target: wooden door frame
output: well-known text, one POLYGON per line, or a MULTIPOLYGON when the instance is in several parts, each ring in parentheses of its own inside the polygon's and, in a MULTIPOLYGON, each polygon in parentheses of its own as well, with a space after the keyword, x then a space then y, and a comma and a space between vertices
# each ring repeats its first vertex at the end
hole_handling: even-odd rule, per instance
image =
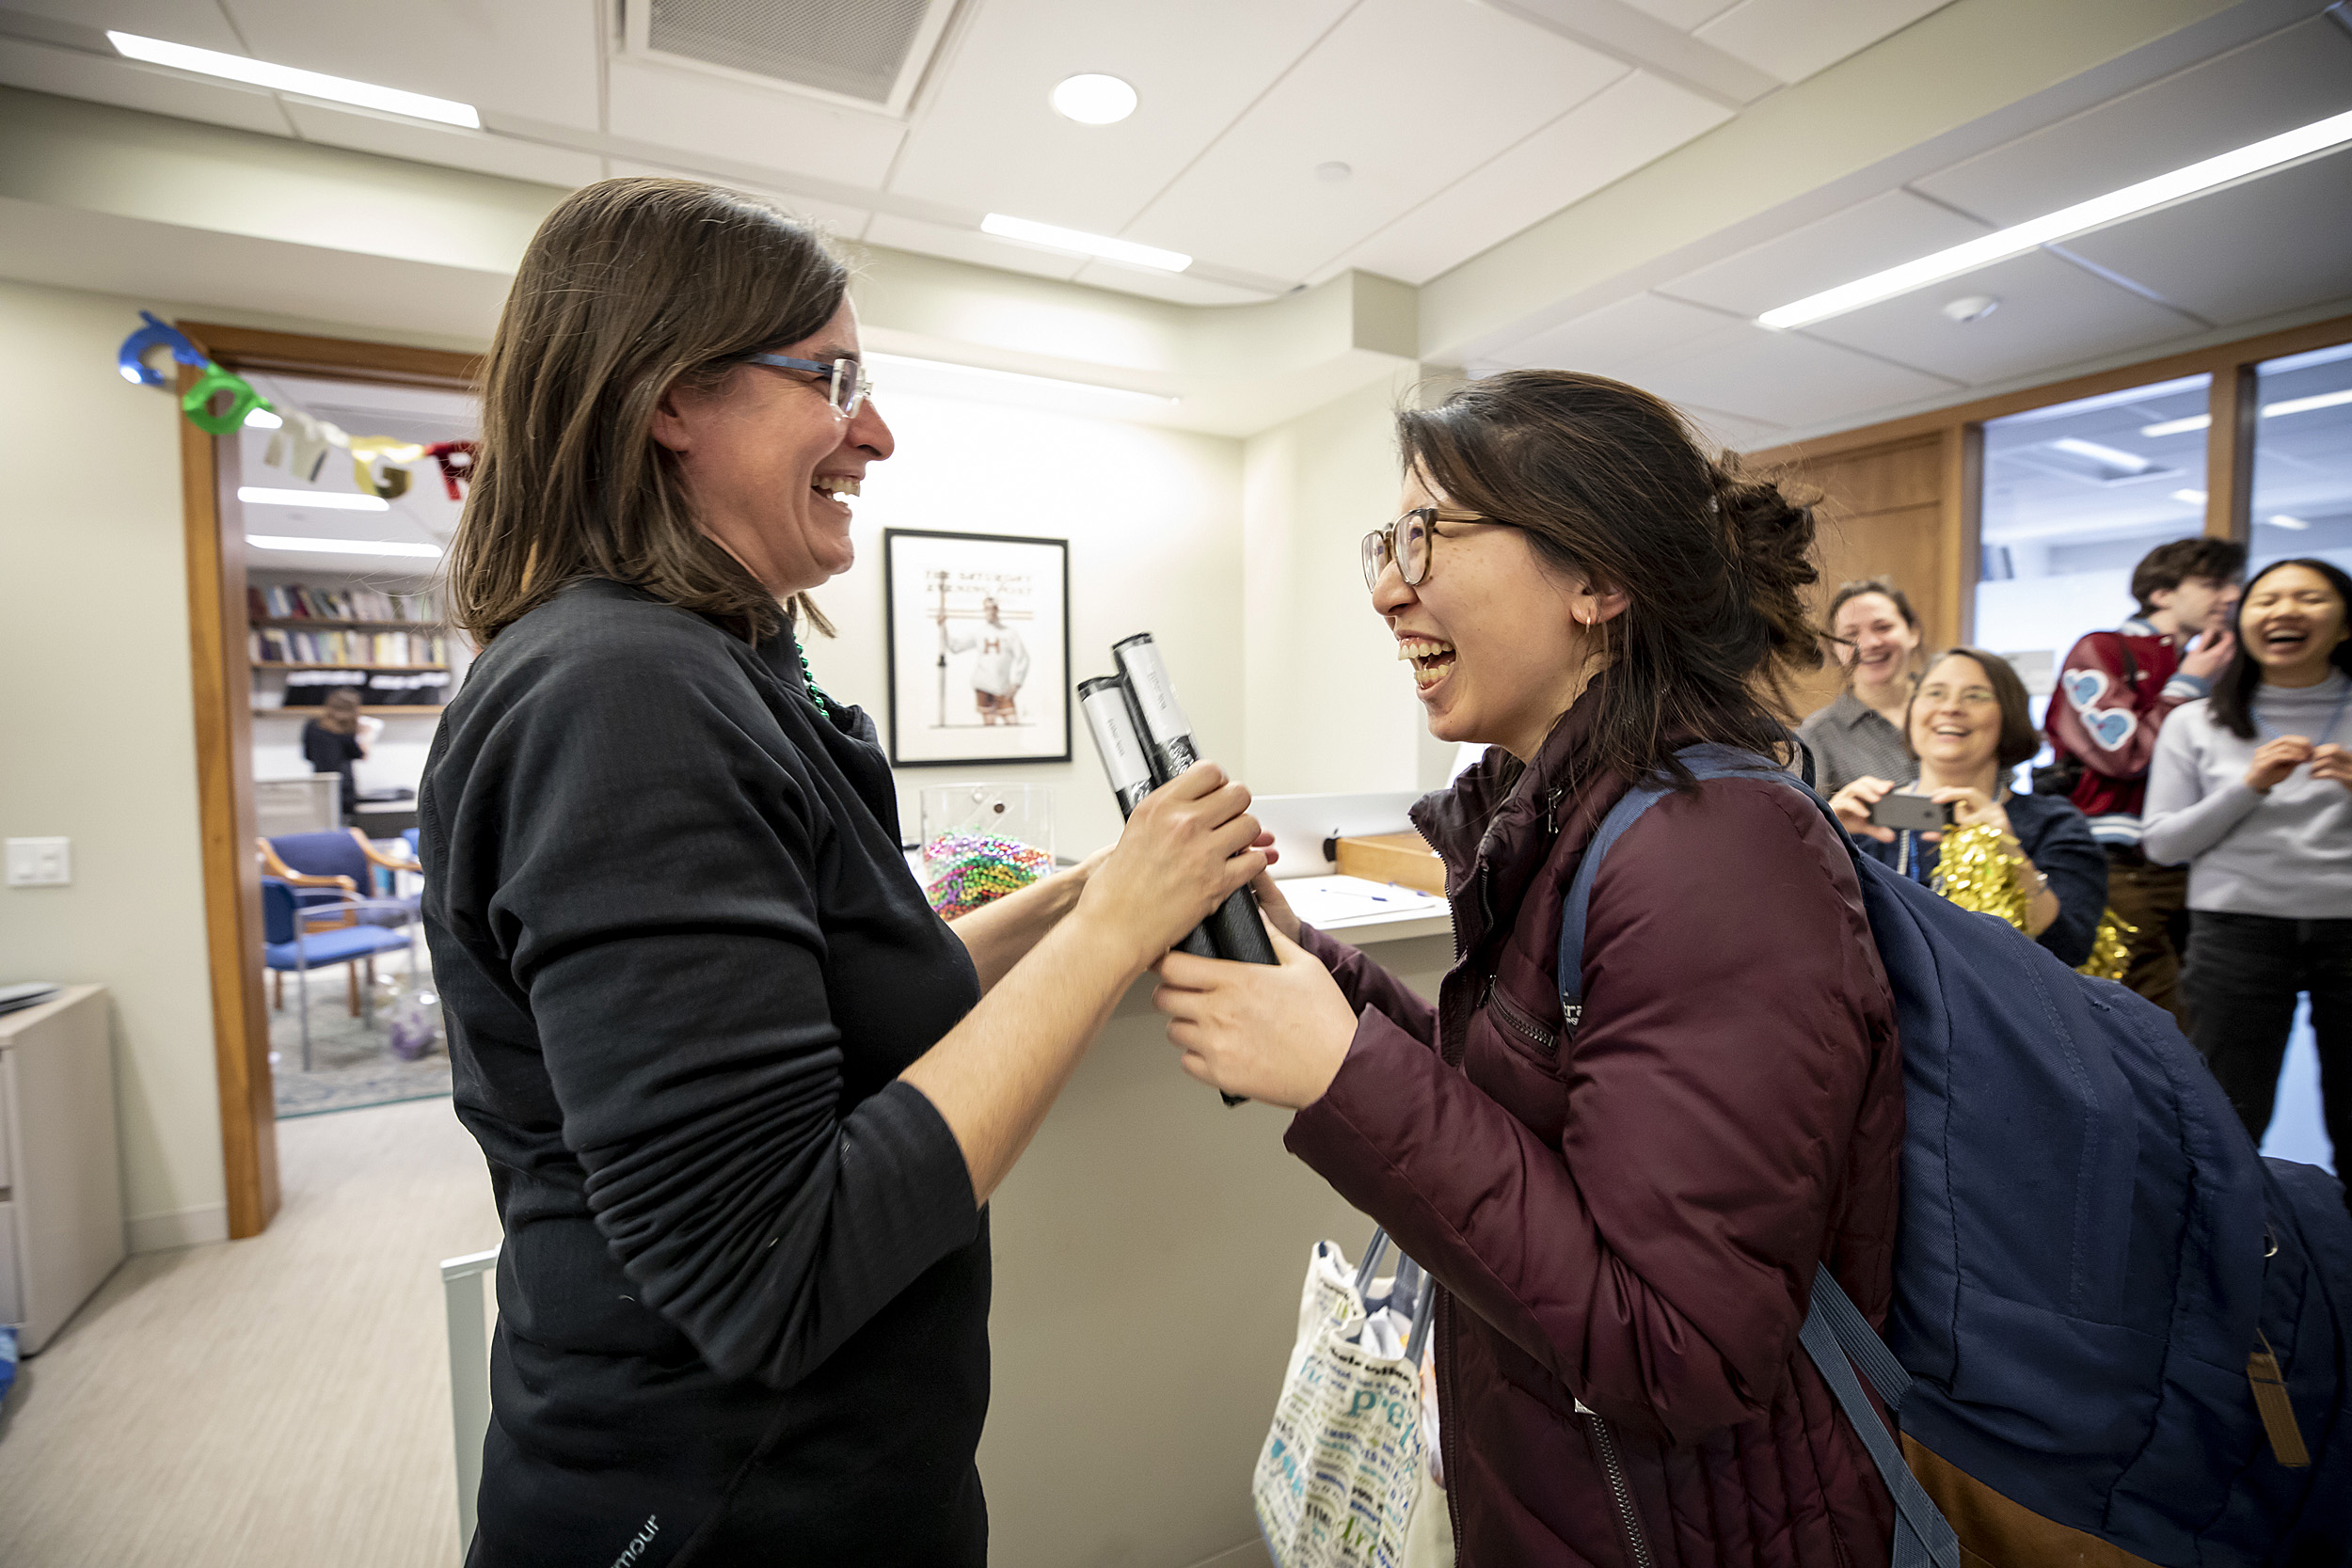
POLYGON ((1949 571, 1936 609, 1947 625, 1972 636, 1980 502, 1983 427, 1986 421, 2044 406, 2201 373, 2210 375, 2205 535, 2247 542, 2250 536, 2250 503, 2257 410, 2256 367, 2265 360, 2352 341, 2352 315, 2340 317, 2164 356, 1745 454, 1751 466, 1788 466, 1801 471, 1808 461, 1857 455, 1932 435, 1942 441, 1946 478, 1942 499, 1943 558, 1949 571))
MULTIPOLYGON (((280 1205, 265 994, 252 758, 251 670, 246 635, 246 548, 238 513, 224 503, 218 441, 183 418, 180 429, 203 890, 229 1228, 232 1240, 261 1234, 280 1205)), ((182 321, 174 325, 215 362, 231 371, 289 372, 356 381, 472 390, 479 372, 478 357, 446 351, 182 321)), ((193 386, 197 372, 182 366, 180 387, 193 386)))

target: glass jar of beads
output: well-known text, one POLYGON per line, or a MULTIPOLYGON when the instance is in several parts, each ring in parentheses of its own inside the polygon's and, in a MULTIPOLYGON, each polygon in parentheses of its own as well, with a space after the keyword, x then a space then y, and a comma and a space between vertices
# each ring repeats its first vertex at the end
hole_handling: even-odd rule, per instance
POLYGON ((964 783, 926 787, 919 792, 922 878, 927 899, 942 917, 950 920, 1052 873, 1053 850, 1050 786, 1027 784, 964 783))

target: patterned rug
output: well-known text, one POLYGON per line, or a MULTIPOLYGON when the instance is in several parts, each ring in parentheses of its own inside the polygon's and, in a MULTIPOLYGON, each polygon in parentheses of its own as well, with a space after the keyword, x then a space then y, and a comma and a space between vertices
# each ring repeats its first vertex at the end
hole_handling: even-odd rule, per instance
MULTIPOLYGON (((451 1068, 443 1037, 417 1061, 403 1061, 389 1049, 392 1009, 407 970, 406 953, 397 951, 378 956, 372 1016, 354 1017, 348 1012, 347 983, 342 967, 314 971, 310 977, 311 1070, 304 1071, 295 977, 285 976, 284 1006, 272 1011, 270 1030, 277 1117, 283 1118, 451 1094, 451 1068)), ((429 993, 432 977, 419 944, 420 981, 429 993)))

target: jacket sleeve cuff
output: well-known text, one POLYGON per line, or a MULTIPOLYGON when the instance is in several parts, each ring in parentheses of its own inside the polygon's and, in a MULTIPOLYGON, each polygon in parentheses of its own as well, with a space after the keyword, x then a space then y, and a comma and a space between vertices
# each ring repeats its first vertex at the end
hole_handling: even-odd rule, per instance
POLYGON ((1436 1012, 1434 1006, 1363 952, 1301 922, 1299 946, 1323 963, 1352 1006, 1361 1013, 1370 1008, 1390 1019, 1426 1052, 1436 1044, 1436 1012))
POLYGON ((2175 673, 2167 682, 2160 694, 2163 700, 2177 704, 2210 697, 2210 683, 2203 678, 2183 673, 2175 673))

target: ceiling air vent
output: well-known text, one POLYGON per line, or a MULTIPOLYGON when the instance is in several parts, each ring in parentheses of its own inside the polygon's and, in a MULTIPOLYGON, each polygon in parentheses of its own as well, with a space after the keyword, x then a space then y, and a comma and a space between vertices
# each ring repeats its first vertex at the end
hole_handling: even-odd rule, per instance
POLYGON ((627 53, 649 60, 696 69, 895 115, 903 114, 945 31, 955 0, 628 0, 624 11, 627 53))

